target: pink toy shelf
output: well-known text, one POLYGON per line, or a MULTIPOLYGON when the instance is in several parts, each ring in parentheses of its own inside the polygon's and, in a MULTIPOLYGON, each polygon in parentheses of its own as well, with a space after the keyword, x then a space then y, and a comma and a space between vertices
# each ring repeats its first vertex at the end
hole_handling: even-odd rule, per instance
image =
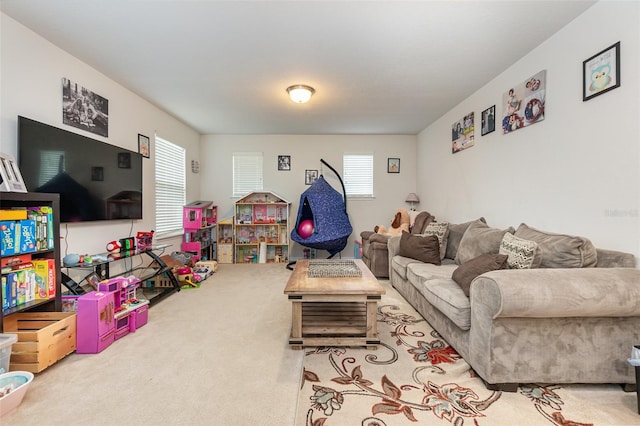
POLYGON ((217 206, 213 206, 213 201, 195 201, 183 207, 183 228, 188 229, 200 229, 217 223, 217 206))

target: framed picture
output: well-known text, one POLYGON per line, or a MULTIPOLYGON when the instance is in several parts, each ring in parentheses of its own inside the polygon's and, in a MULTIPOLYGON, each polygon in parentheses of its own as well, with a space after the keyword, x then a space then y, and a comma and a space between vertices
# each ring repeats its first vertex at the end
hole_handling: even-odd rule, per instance
POLYGON ((589 58, 583 62, 583 101, 586 101, 620 86, 620 42, 618 42, 589 58))
POLYGON ((400 173, 400 158, 388 158, 387 173, 400 173))
POLYGON ((104 179, 104 171, 103 167, 91 167, 91 180, 94 181, 103 181, 104 179))
POLYGON ((471 147, 474 146, 474 137, 475 131, 474 116, 474 112, 471 112, 452 124, 452 153, 454 154, 471 147))
POLYGON ((291 164, 290 162, 291 160, 289 155, 279 155, 278 158, 278 170, 281 171, 290 171, 291 169, 291 164))
POLYGON ((141 134, 138 134, 138 152, 143 156, 147 158, 151 157, 150 156, 150 141, 149 137, 146 136, 141 134))
POLYGON ((526 80, 514 86, 512 86, 502 95, 503 109, 501 125, 503 134, 507 134, 527 126, 543 121, 545 117, 546 87, 546 70, 542 70, 526 80))
POLYGON ((131 158, 130 153, 118 153, 118 167, 120 168, 124 168, 128 169, 131 168, 131 158))
POLYGON ((318 176, 318 170, 305 170, 305 185, 310 185, 312 184, 317 180, 318 176))
POLYGON ((84 281, 86 281, 86 284, 80 286, 87 291, 97 291, 98 289, 99 284, 101 280, 96 272, 92 272, 84 278, 84 281))
POLYGON ((495 129, 495 104, 482 112, 481 119, 481 135, 483 136, 494 131, 495 129))
POLYGON ((63 123, 108 138, 109 100, 89 90, 78 83, 63 77, 62 82, 63 86, 62 91, 62 103, 63 123))

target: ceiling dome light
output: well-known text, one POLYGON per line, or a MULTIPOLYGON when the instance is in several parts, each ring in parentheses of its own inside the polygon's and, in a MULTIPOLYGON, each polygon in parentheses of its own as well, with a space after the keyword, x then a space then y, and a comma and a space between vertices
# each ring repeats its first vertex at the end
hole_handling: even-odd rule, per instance
POLYGON ((305 103, 309 101, 311 97, 316 91, 311 87, 306 85, 302 85, 298 84, 299 85, 294 85, 287 88, 286 90, 290 97, 293 102, 300 103, 305 103))

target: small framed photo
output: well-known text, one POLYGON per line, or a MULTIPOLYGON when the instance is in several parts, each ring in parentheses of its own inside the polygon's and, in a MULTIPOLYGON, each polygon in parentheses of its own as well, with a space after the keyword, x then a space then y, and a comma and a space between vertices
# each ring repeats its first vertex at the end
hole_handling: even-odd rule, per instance
POLYGON ((495 104, 482 112, 481 117, 481 135, 483 136, 494 131, 495 129, 495 104))
POLYGON ((290 171, 291 169, 291 159, 290 155, 278 155, 278 170, 281 171, 290 171))
POLYGON ((400 173, 400 158, 388 158, 387 173, 400 173))
POLYGON ((583 101, 586 101, 621 86, 620 85, 620 42, 618 42, 596 54, 583 62, 583 101))
POLYGON ((147 158, 151 157, 150 156, 150 141, 149 137, 146 136, 141 134, 138 134, 138 152, 143 156, 147 158))
POLYGON ((312 184, 317 180, 318 176, 318 170, 305 170, 305 185, 310 185, 312 184))
POLYGON ((104 179, 104 168, 102 167, 91 167, 91 180, 94 181, 103 181, 104 179))
POLYGON ((131 157, 130 153, 118 153, 118 167, 120 168, 124 168, 128 169, 131 168, 131 157))
POLYGON ((101 280, 96 272, 92 272, 84 278, 84 282, 85 280, 86 284, 80 286, 87 291, 97 291, 98 289, 99 284, 101 280))

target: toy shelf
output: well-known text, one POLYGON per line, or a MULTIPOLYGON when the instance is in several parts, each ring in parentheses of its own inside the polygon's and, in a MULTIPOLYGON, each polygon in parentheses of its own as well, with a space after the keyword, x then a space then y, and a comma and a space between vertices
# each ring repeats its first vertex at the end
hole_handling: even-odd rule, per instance
POLYGON ((183 225, 184 231, 181 251, 190 253, 194 255, 194 261, 203 260, 217 260, 217 241, 216 236, 217 226, 217 207, 210 201, 196 201, 183 207, 183 225))

